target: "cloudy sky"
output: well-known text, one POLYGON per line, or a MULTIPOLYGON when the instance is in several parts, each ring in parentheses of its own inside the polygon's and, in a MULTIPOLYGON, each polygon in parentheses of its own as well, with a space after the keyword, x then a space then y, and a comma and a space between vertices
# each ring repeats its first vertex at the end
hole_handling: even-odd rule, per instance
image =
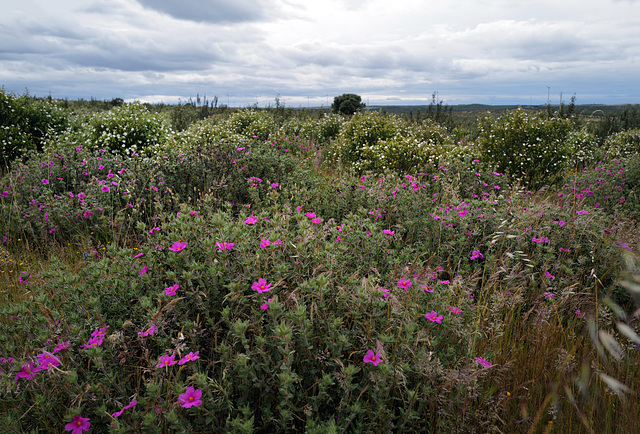
POLYGON ((0 85, 9 91, 61 98, 133 99, 170 103, 204 94, 232 106, 273 104, 277 96, 288 107, 329 105, 336 94, 357 93, 370 105, 428 103, 434 91, 445 103, 530 104, 558 103, 561 93, 566 103, 574 93, 578 103, 640 103, 640 0, 242 0, 0 0, 0 85))

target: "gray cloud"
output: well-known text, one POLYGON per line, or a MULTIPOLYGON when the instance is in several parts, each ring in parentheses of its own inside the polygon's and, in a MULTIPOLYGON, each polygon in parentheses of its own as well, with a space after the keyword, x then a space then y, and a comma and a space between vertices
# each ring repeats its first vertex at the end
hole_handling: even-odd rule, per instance
POLYGON ((266 19, 270 14, 270 9, 267 3, 261 0, 184 0, 137 0, 143 7, 167 14, 175 18, 198 22, 221 23, 232 23, 262 21, 266 19))

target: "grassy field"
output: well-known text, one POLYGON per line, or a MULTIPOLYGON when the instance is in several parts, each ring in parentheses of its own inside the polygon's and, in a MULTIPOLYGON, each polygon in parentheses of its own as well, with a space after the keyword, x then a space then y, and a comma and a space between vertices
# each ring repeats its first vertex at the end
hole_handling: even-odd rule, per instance
POLYGON ((421 118, 368 112, 350 117, 277 108, 257 111, 194 107, 155 107, 120 103, 95 111, 69 101, 35 101, 3 93, 4 107, 24 110, 25 116, 4 127, 5 166, 0 182, 0 420, 1 432, 311 432, 634 432, 640 424, 640 321, 640 271, 637 253, 640 243, 640 135, 631 115, 596 119, 576 113, 512 110, 464 121, 425 115, 421 118), (44 117, 48 134, 26 128, 44 117))

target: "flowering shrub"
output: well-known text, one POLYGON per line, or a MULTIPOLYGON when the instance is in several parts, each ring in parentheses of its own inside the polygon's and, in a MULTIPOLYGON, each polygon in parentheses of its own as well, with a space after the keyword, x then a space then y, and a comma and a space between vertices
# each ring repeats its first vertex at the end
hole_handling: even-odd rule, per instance
POLYGON ((563 171, 567 162, 569 149, 565 140, 572 126, 570 120, 559 118, 546 118, 540 115, 529 115, 520 109, 506 113, 497 118, 484 117, 480 120, 480 132, 477 142, 480 148, 483 161, 491 162, 499 172, 505 172, 520 179, 523 183, 533 188, 539 188, 549 183, 563 171))
POLYGON ((604 151, 609 159, 627 159, 636 156, 640 153, 640 128, 631 130, 619 132, 610 136, 605 140, 604 151))
POLYGON ((53 103, 45 100, 41 101, 33 99, 28 94, 17 96, 0 88, 0 168, 3 168, 13 161, 20 158, 30 150, 42 150, 42 143, 48 136, 64 130, 69 124, 68 114, 62 109, 53 103))

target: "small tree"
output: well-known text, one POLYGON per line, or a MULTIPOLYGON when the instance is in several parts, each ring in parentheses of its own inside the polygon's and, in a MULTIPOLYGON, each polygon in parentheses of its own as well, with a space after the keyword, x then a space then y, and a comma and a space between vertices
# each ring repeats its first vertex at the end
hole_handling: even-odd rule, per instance
POLYGON ((361 102, 361 96, 354 94, 343 94, 343 95, 335 97, 332 106, 332 112, 347 115, 352 115, 357 112, 361 111, 365 106, 365 104, 361 102))

